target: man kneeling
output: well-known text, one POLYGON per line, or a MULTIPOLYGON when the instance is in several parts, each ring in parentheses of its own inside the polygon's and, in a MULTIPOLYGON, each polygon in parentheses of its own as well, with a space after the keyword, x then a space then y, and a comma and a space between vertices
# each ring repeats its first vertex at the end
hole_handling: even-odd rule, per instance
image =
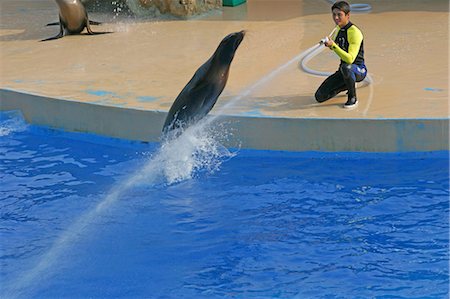
POLYGON ((335 96, 339 93, 346 90, 348 91, 348 99, 343 108, 353 108, 357 106, 356 88, 355 83, 364 80, 367 74, 367 69, 364 63, 363 33, 354 25, 350 21, 350 7, 348 3, 344 1, 338 1, 331 7, 333 19, 336 25, 335 33, 324 41, 324 45, 328 47, 336 53, 341 60, 338 70, 324 81, 315 93, 315 99, 320 103, 326 101, 335 96))

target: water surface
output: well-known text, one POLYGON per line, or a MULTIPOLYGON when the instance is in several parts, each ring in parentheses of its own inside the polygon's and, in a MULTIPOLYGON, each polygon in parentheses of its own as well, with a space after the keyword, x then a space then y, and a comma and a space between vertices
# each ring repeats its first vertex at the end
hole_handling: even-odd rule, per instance
POLYGON ((449 186, 448 153, 375 154, 323 153, 297 153, 241 150, 225 157, 215 153, 216 167, 193 167, 187 177, 170 184, 163 179, 154 180, 154 172, 165 172, 162 164, 154 165, 151 177, 148 165, 160 148, 160 144, 139 144, 88 135, 64 133, 25 125, 15 118, 2 113, 0 145, 0 207, 0 259, 1 297, 36 298, 327 298, 368 298, 440 298, 448 296, 449 186), (100 205, 115 190, 119 190, 116 199, 100 209, 100 205), (128 183, 139 172, 139 183, 128 183))

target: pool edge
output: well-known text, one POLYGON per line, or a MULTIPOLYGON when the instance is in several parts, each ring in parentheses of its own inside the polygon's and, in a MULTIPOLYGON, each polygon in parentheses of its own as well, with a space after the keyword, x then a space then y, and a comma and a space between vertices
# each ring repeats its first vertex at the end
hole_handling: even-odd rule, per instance
MULTIPOLYGON (((217 121, 225 124, 232 133, 224 145, 230 147, 238 147, 246 149, 300 151, 349 152, 404 152, 449 151, 449 118, 414 118, 378 119, 302 118, 252 117, 225 115, 217 121)), ((99 105, 71 100, 59 99, 10 89, 0 89, 0 111, 20 110, 28 123, 73 132, 93 133, 99 135, 135 141, 158 142, 167 112, 99 105)))

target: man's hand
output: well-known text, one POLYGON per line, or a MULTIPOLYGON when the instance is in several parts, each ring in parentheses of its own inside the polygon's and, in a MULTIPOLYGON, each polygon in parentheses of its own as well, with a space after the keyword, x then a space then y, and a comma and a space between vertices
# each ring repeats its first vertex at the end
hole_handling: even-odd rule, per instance
POLYGON ((331 46, 332 46, 334 42, 332 41, 331 37, 327 36, 321 40, 320 43, 321 44, 325 45, 327 47, 331 48, 331 46))
POLYGON ((329 37, 328 36, 325 40, 324 45, 329 48, 331 48, 332 44, 333 46, 334 41, 329 37))

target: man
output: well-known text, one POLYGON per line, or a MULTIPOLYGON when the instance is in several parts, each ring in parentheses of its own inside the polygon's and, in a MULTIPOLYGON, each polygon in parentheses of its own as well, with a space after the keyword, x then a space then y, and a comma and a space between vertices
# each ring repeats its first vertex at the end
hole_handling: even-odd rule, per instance
POLYGON ((332 37, 323 40, 324 45, 334 51, 340 58, 341 62, 338 70, 324 81, 315 93, 316 100, 320 103, 326 101, 335 96, 339 93, 346 90, 348 91, 348 99, 343 108, 353 108, 357 106, 356 88, 355 83, 361 81, 366 77, 367 71, 364 60, 363 34, 355 25, 350 22, 350 5, 344 1, 338 1, 331 8, 334 22, 337 26, 332 37))

